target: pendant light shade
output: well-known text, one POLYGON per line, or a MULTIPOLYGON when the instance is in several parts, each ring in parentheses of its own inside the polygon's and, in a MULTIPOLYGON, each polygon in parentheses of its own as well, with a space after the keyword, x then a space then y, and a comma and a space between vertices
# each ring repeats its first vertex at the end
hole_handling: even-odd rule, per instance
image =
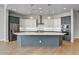
POLYGON ((50 12, 50 4, 48 4, 48 8, 49 16, 46 18, 51 19, 50 12))
POLYGON ((48 16, 48 19, 51 19, 51 16, 48 16))
POLYGON ((33 19, 32 12, 33 3, 32 5, 31 3, 31 8, 30 15, 31 13, 30 19, 33 19))
POLYGON ((33 16, 30 16, 30 19, 33 19, 33 16))

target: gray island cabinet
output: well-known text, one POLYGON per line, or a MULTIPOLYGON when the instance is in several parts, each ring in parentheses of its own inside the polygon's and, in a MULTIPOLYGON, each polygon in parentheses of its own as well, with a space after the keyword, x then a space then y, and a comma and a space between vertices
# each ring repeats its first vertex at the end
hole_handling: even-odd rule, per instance
POLYGON ((24 47, 60 47, 58 46, 62 45, 62 36, 66 34, 65 33, 61 33, 51 32, 18 32, 20 33, 15 33, 13 34, 17 35, 17 46, 24 47))

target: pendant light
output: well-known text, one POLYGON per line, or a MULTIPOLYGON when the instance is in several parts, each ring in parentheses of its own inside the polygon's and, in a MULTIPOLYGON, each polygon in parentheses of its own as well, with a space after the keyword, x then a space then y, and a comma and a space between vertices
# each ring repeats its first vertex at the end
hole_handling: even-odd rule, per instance
POLYGON ((51 19, 50 12, 50 4, 48 4, 48 10, 49 14, 48 19, 51 19))
POLYGON ((32 12, 33 8, 32 10, 33 4, 31 4, 31 8, 30 15, 31 13, 30 19, 33 19, 32 12))

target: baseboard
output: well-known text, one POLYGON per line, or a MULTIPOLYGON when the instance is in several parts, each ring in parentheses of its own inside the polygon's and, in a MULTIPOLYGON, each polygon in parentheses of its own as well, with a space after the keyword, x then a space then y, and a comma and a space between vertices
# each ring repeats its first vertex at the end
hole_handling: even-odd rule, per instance
POLYGON ((0 39, 0 41, 6 42, 10 42, 8 40, 0 39))
POLYGON ((74 38, 74 41, 79 41, 79 38, 74 38))
POLYGON ((0 41, 4 41, 4 39, 0 39, 0 41))
POLYGON ((79 38, 74 38, 75 40, 79 40, 79 38))

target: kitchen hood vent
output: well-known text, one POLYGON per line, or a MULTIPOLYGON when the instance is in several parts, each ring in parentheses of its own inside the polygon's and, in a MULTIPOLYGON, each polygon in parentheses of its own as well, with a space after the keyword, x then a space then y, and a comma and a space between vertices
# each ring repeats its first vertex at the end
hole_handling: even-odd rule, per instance
POLYGON ((42 22, 42 15, 41 15, 39 16, 40 20, 38 24, 41 25, 45 24, 42 22))

